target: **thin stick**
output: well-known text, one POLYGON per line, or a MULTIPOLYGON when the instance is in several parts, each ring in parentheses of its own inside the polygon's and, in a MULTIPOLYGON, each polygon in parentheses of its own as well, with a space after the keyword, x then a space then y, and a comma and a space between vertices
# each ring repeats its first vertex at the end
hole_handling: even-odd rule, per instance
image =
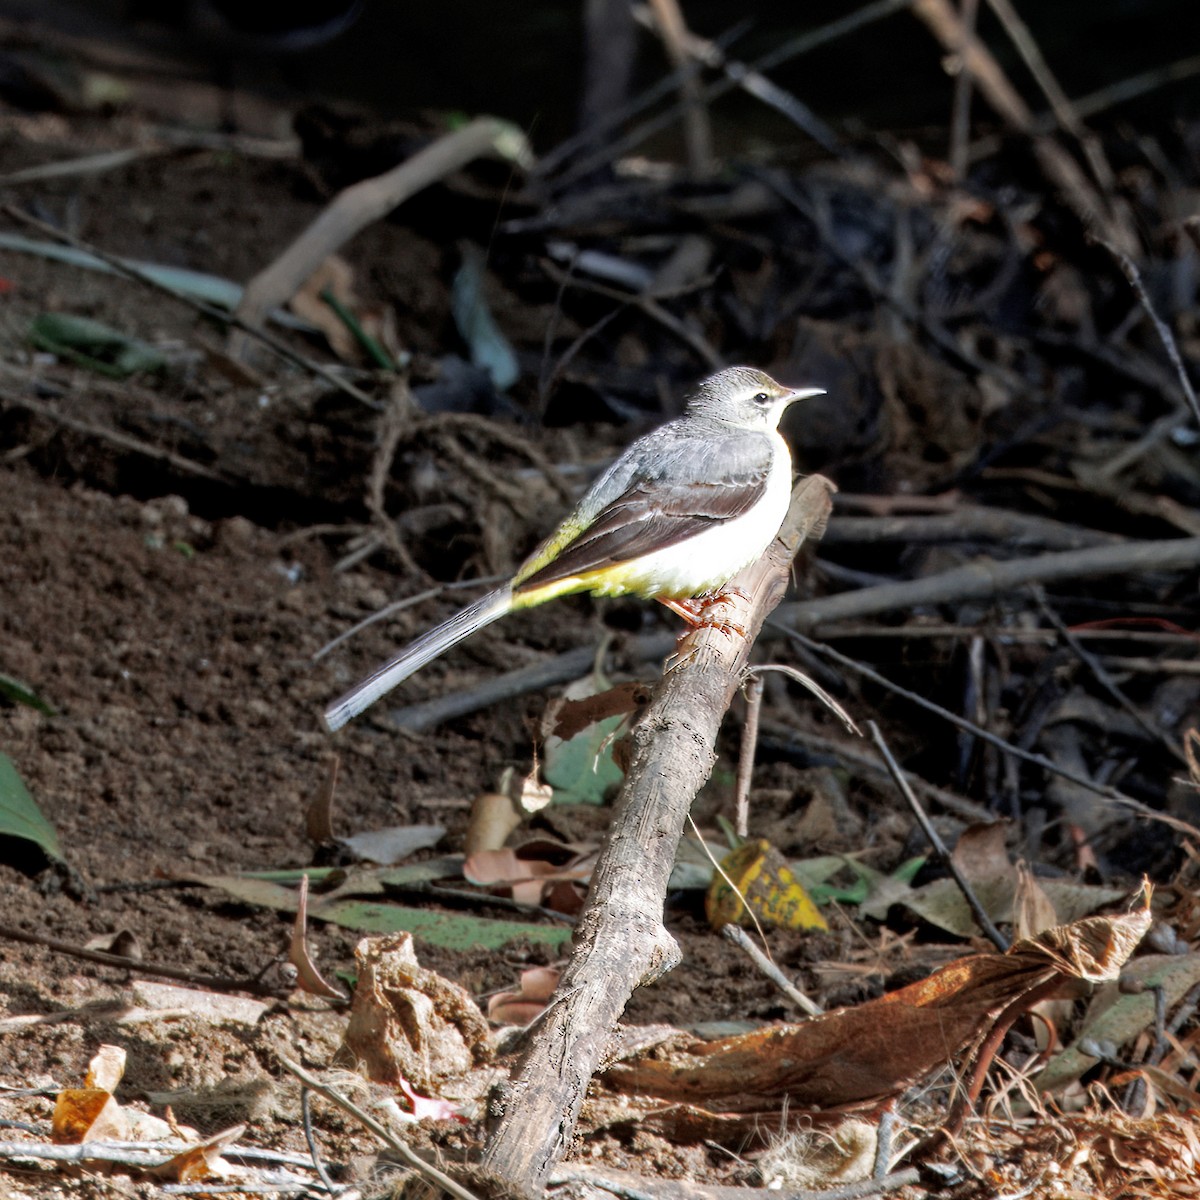
MULTIPOLYGON (((686 72, 681 75, 680 88, 684 109, 684 131, 690 172, 698 179, 708 178, 713 172, 712 138, 708 112, 703 99, 699 77, 694 73, 686 72)), ((677 0, 648 0, 659 33, 672 65, 677 71, 690 60, 688 44, 690 35, 677 0)))
MULTIPOLYGON (((778 111, 832 155, 841 156, 846 152, 833 130, 799 99, 776 84, 760 72, 742 62, 729 58, 718 43, 692 34, 688 36, 687 45, 690 58, 711 68, 721 71, 749 95, 778 111)), ((635 9, 635 19, 641 19, 640 14, 649 15, 646 9, 635 9)))
POLYGON ((256 996, 284 999, 290 992, 289 988, 272 987, 254 978, 233 978, 207 975, 140 959, 93 950, 39 934, 34 934, 5 925, 0 925, 0 940, 9 940, 40 947, 86 961, 126 970, 136 975, 147 975, 179 980, 214 991, 227 992, 243 992, 256 996))
POLYGON ((608 297, 622 304, 636 307, 693 350, 710 370, 718 370, 725 364, 718 352, 701 336, 690 328, 686 323, 669 311, 652 295, 629 293, 597 283, 563 271, 547 260, 542 263, 543 269, 550 278, 563 287, 570 287, 608 297))
POLYGON ((751 673, 743 687, 746 709, 739 749, 738 764, 735 791, 735 833, 742 838, 748 837, 749 819, 749 796, 756 752, 759 725, 764 687, 764 681, 761 673, 751 673))
MULTIPOLYGON (((913 5, 916 0, 875 0, 850 14, 791 39, 749 64, 750 72, 764 74, 774 67, 838 39, 913 5)), ((565 187, 575 180, 590 174, 600 167, 619 158, 678 120, 682 110, 682 105, 675 105, 634 128, 621 138, 582 160, 555 181, 558 186, 565 187)), ((738 80, 725 77, 708 86, 701 95, 708 105, 741 85, 738 80)))
POLYGON ((223 483, 229 482, 222 474, 180 455, 111 428, 69 416, 38 400, 0 391, 0 406, 13 409, 23 409, 62 427, 152 460, 163 462, 183 473, 223 483))
POLYGON ((904 797, 940 862, 945 866, 964 896, 981 930, 1001 952, 1007 951, 1010 943, 997 929, 930 821, 922 806, 907 782, 875 721, 871 720, 866 723, 871 737, 883 760, 889 773, 904 797))
POLYGON ((55 240, 90 254, 104 262, 122 277, 137 282, 167 295, 222 325, 231 325, 249 336, 256 338, 281 358, 318 376, 338 389, 370 407, 378 407, 378 402, 329 368, 294 351, 283 341, 265 329, 251 327, 234 314, 171 288, 120 259, 64 230, 40 221, 12 205, 3 205, 0 209, 6 216, 55 240))
POLYGON ((134 161, 169 152, 163 147, 141 147, 115 150, 41 164, 0 175, 0 186, 12 186, 20 184, 85 175, 101 174, 125 166, 134 161))
POLYGON ((950 512, 871 516, 834 515, 822 543, 827 546, 843 544, 866 545, 879 543, 930 544, 973 541, 980 539, 1001 542, 1010 549, 1021 547, 1058 550, 1078 549, 1093 545, 1114 544, 1128 540, 1119 535, 1030 514, 966 504, 957 506, 950 512))
MULTIPOLYGON (((1105 574, 1195 567, 1200 561, 1200 537, 1150 542, 1127 542, 997 563, 990 561, 974 563, 922 580, 897 582, 833 596, 781 605, 768 623, 766 635, 791 636, 792 629, 816 630, 836 621, 872 616, 912 607, 1002 594, 1034 582, 1051 582, 1105 574)), ((591 664, 591 650, 575 650, 486 681, 466 692, 441 697, 391 712, 388 717, 397 727, 418 731, 499 702, 578 677, 591 664)), ((629 652, 636 660, 660 658, 669 653, 675 638, 665 633, 643 635, 628 642, 629 652)))
MULTIPOLYGON (((315 663, 342 644, 372 625, 393 615, 398 612, 451 591, 490 588, 503 581, 506 576, 490 576, 465 580, 444 582, 415 594, 392 602, 370 614, 325 644, 312 655, 310 661, 315 663)), ((345 527, 332 526, 329 531, 336 531, 345 527)))
POLYGON ((1149 317, 1174 369, 1194 418, 1200 425, 1200 404, 1179 352, 1175 338, 1167 324, 1159 317, 1146 291, 1136 264, 1124 251, 1114 244, 1099 238, 1093 238, 1095 242, 1103 247, 1117 263, 1144 310, 1149 317))
POLYGON ((988 0, 989 6, 1000 22, 1051 107, 1051 111, 1060 126, 1080 142, 1099 187, 1107 191, 1111 190, 1115 181, 1112 170, 1096 140, 1084 125, 1077 111, 1060 86, 1029 29, 1009 0, 988 0))
POLYGON ((903 609, 999 595, 1036 583, 1050 583, 1096 576, 1169 570, 1194 570, 1200 563, 1200 537, 1128 542, 1000 562, 982 560, 923 579, 904 581, 779 607, 774 617, 775 624, 788 623, 810 631, 831 621, 856 618, 903 609))
MULTIPOLYGON (((550 1175, 549 1182, 554 1185, 576 1182, 586 1184, 627 1200, 752 1200, 762 1193, 762 1189, 739 1186, 699 1184, 692 1179, 675 1180, 659 1177, 651 1179, 608 1168, 590 1168, 574 1162, 550 1175)), ((865 1200, 918 1184, 923 1176, 918 1168, 908 1168, 883 1177, 863 1180, 830 1189, 790 1191, 779 1193, 784 1200, 865 1200)))
POLYGON ((1103 229, 1108 237, 1132 246, 1134 237, 1114 217, 1103 197, 1095 190, 1074 159, 1050 137, 1035 135, 1032 130, 1033 113, 1004 73, 999 63, 979 38, 968 31, 947 0, 914 0, 913 11, 926 25, 946 50, 961 57, 965 69, 970 70, 981 94, 1006 124, 1015 131, 1030 137, 1034 155, 1046 176, 1060 191, 1086 229, 1103 229))
MULTIPOLYGON (((961 180, 965 177, 969 163, 968 156, 968 140, 970 132, 970 112, 973 89, 973 78, 964 59, 960 57, 957 64, 951 112, 949 162, 956 179, 961 180)), ((979 0, 960 0, 960 19, 967 33, 974 37, 979 0)))
POLYGON ((1156 810, 1111 786, 1103 784, 1063 767, 1042 755, 1025 750, 914 692, 901 686, 862 663, 794 631, 788 635, 795 641, 813 652, 833 660, 900 696, 937 715, 948 722, 995 746, 1006 753, 1037 766, 1147 818, 1158 821, 1192 837, 1200 839, 1200 829, 1189 823, 1156 810))
MULTIPOLYGON (((786 736, 803 745, 812 747, 821 753, 829 755, 871 774, 886 776, 890 774, 874 755, 859 750, 856 746, 806 730, 784 727, 777 736, 786 736)), ((938 804, 945 810, 968 821, 989 823, 995 820, 995 814, 984 805, 941 788, 910 772, 903 772, 910 786, 938 804)))
POLYGON ((1101 685, 1124 711, 1154 740, 1158 742, 1182 763, 1186 763, 1186 757, 1181 746, 1144 714, 1121 690, 1098 658, 1083 646, 1048 601, 1042 588, 1034 587, 1034 595, 1043 614, 1077 656, 1089 669, 1101 685))
POLYGON ((360 181, 344 189, 280 255, 249 282, 237 310, 240 329, 259 327, 269 310, 288 301, 325 258, 367 226, 386 215, 407 198, 486 153, 497 153, 506 148, 509 157, 522 158, 530 154, 522 134, 515 126, 492 117, 479 117, 460 129, 444 135, 384 174, 360 181))
MULTIPOLYGON (((1200 55, 1194 55, 1139 73, 1081 96, 1073 102, 1073 109, 1083 120, 1173 83, 1188 79, 1200 73, 1200 55)), ((974 162, 996 153, 1004 144, 1000 136, 987 136, 977 140, 969 147, 969 159, 974 162)), ((1032 128, 1035 133, 1046 133, 1053 129, 1056 119, 1051 111, 1033 116, 1032 128)))
POLYGON ((459 1200, 477 1200, 474 1194, 440 1169, 424 1160, 409 1146, 395 1137, 388 1128, 364 1111, 335 1089, 322 1082, 299 1065, 280 1054, 277 1061, 307 1088, 317 1093, 353 1117, 417 1172, 459 1200))
POLYGON ((738 947, 752 960, 759 971, 766 977, 795 1005, 809 1016, 821 1015, 824 1010, 796 988, 777 966, 762 953, 749 936, 740 926, 730 923, 723 925, 720 932, 725 939, 738 947))
POLYGON ((301 1104, 303 1127, 313 1166, 322 1182, 332 1196, 339 1190, 328 1173, 318 1147, 312 1122, 311 1089, 307 1086, 303 1086, 301 1092, 301 1104))

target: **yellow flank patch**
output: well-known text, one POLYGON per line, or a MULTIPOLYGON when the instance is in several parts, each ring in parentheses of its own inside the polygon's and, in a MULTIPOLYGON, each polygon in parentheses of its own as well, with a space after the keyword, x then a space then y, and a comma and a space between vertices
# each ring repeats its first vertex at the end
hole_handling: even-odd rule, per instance
POLYGON ((602 596, 619 596, 631 593, 644 596, 652 595, 652 591, 640 586, 639 572, 635 562, 617 564, 604 568, 554 581, 522 592, 518 581, 514 595, 512 607, 516 610, 535 606, 558 597, 586 592, 602 596))
POLYGON ((578 537, 584 527, 580 522, 564 521, 562 525, 524 562, 514 578, 514 584, 519 585, 522 580, 531 576, 556 558, 563 549, 578 537))
POLYGON ((762 924, 785 928, 828 930, 828 925, 814 903, 790 869, 784 856, 765 839, 747 842, 724 858, 719 865, 735 886, 731 886, 720 873, 715 874, 705 899, 706 915, 714 929, 729 923, 750 925, 752 921, 747 910, 751 910, 762 924))

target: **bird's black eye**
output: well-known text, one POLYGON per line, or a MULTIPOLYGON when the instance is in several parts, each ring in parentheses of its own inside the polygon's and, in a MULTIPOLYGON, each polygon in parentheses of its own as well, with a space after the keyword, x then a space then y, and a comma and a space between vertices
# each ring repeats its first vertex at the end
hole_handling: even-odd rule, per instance
POLYGON ((765 404, 770 402, 771 398, 766 392, 760 392, 753 397, 753 401, 760 404, 765 404))

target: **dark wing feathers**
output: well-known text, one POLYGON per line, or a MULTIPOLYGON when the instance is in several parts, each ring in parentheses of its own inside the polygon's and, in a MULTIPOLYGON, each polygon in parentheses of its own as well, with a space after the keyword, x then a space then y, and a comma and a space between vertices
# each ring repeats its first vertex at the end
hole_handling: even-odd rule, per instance
POLYGON ((771 462, 768 455, 761 469, 734 479, 667 486, 660 482, 639 481, 602 509, 594 521, 550 562, 518 585, 518 592, 607 567, 677 543, 747 512, 764 494, 771 462))

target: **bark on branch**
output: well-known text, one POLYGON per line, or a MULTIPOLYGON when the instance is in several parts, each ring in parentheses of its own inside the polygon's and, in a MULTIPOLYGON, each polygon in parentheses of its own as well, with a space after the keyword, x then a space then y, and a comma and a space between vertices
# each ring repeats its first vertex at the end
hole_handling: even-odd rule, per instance
POLYGON ((715 742, 721 721, 740 684, 752 646, 764 620, 784 596, 792 560, 804 539, 820 537, 830 509, 833 484, 819 475, 798 483, 781 533, 762 558, 729 583, 742 596, 730 599, 728 621, 745 630, 745 637, 705 628, 689 635, 680 643, 678 664, 664 675, 634 736, 635 752, 609 833, 595 869, 588 901, 576 931, 574 952, 557 991, 511 1081, 484 1159, 483 1174, 499 1194, 541 1196, 546 1177, 566 1150, 591 1077, 602 1064, 609 1039, 633 991, 676 966, 680 949, 662 924, 663 901, 686 815, 715 762, 715 742))

